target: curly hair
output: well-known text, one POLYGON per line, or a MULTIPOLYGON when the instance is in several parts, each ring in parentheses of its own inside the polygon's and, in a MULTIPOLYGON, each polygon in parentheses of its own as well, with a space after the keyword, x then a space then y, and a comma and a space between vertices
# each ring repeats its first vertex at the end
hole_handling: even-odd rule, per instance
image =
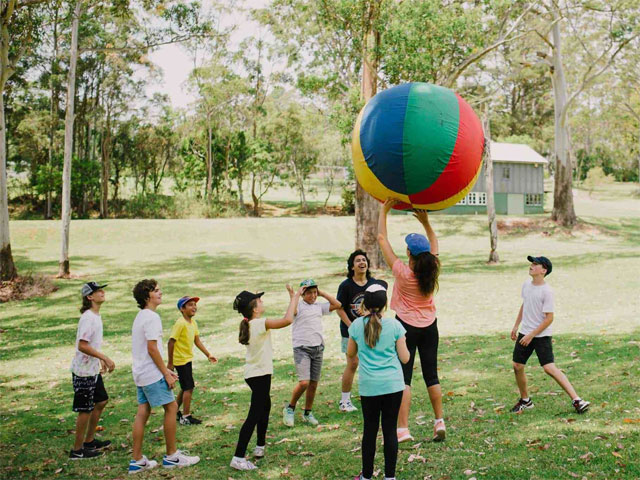
POLYGON ((137 283, 133 289, 132 293, 140 309, 144 309, 145 308, 150 297, 150 293, 155 290, 158 284, 156 280, 152 279, 144 279, 137 283))
POLYGON ((366 278, 369 279, 371 278, 371 274, 369 268, 370 262, 366 252, 360 249, 358 249, 351 253, 347 261, 348 270, 347 277, 352 279, 355 274, 354 270, 354 266, 355 258, 360 255, 365 257, 367 264, 366 278))

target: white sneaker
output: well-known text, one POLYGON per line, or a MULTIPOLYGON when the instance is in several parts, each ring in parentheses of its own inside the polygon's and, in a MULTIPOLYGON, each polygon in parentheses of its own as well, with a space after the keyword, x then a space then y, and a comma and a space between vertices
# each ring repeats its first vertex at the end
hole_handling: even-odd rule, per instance
POLYGON ((316 427, 319 423, 317 419, 314 416, 312 412, 309 412, 309 414, 304 414, 302 415, 302 419, 303 423, 308 423, 316 427))
POLYGON ((244 458, 239 458, 234 456, 229 466, 235 469, 243 471, 248 470, 253 470, 259 468, 251 462, 244 458))
POLYGON ((353 412, 359 410, 352 404, 351 400, 348 400, 345 402, 340 401, 339 406, 340 413, 341 412, 353 412))
POLYGON ((171 456, 165 455, 163 457, 163 468, 180 468, 190 466, 197 464, 200 460, 200 456, 191 456, 187 454, 190 452, 178 450, 171 456))
POLYGON ((288 406, 285 406, 283 410, 283 422, 286 426, 291 427, 293 427, 295 422, 294 417, 294 410, 288 406))
POLYGON ((145 470, 149 470, 154 468, 159 464, 153 460, 149 460, 144 454, 141 459, 137 461, 132 459, 130 462, 128 472, 130 474, 134 474, 145 470))
POLYGON ((255 458, 263 458, 265 455, 265 446, 256 446, 254 450, 253 454, 255 458))

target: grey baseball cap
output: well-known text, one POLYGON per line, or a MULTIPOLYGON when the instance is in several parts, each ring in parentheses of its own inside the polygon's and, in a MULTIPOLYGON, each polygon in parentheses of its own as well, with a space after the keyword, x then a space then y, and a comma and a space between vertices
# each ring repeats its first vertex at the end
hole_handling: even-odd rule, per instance
POLYGON ((107 284, 101 285, 100 285, 95 282, 88 282, 83 285, 81 290, 83 298, 89 295, 90 295, 98 290, 108 286, 107 284))

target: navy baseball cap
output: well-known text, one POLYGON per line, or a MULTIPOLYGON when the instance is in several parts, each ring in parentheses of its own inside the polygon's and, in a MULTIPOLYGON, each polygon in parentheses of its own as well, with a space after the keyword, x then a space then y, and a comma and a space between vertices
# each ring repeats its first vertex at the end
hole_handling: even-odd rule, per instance
POLYGON ((552 264, 550 260, 546 257, 542 256, 537 257, 531 256, 527 256, 527 259, 529 262, 538 264, 544 267, 546 270, 545 276, 546 276, 552 272, 552 264))
POLYGON ((107 284, 101 285, 99 285, 95 282, 89 282, 84 284, 83 285, 81 291, 82 292, 82 296, 85 297, 94 293, 95 292, 108 286, 107 284))
POLYGON ((194 301, 197 303, 200 299, 199 297, 183 296, 178 300, 177 305, 177 307, 180 311, 184 306, 185 305, 190 301, 194 301))
POLYGON ((423 235, 415 233, 410 233, 405 237, 405 241, 409 250, 412 256, 416 256, 422 253, 430 252, 430 243, 427 238, 423 235))

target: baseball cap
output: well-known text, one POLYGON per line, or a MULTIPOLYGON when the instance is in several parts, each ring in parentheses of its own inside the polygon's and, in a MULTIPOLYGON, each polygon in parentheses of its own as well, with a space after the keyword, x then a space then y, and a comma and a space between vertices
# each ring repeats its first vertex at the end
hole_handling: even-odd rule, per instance
POLYGON ((423 235, 415 233, 410 233, 405 237, 405 241, 410 252, 412 256, 416 256, 422 253, 430 252, 430 244, 427 238, 423 235))
POLYGON ((245 308, 252 301, 263 296, 264 292, 254 293, 247 291, 241 291, 236 297, 233 304, 233 310, 239 311, 245 308))
POLYGON ((546 257, 542 256, 537 257, 531 256, 527 256, 527 260, 532 263, 536 263, 544 267, 546 270, 545 276, 549 275, 552 271, 552 264, 550 260, 546 257))
POLYGON ((305 290, 308 288, 312 287, 316 287, 318 286, 314 279, 306 279, 302 281, 299 286, 305 288, 305 290))
POLYGON ((195 301, 196 303, 201 299, 198 297, 184 296, 179 299, 177 303, 177 307, 179 310, 190 301, 195 301))
POLYGON ((90 295, 98 290, 108 286, 107 284, 101 285, 99 285, 95 282, 89 282, 82 285, 81 292, 83 297, 90 295))
POLYGON ((387 291, 385 287, 379 284, 372 284, 365 290, 364 297, 364 303, 365 307, 372 308, 385 308, 387 301, 387 291))

